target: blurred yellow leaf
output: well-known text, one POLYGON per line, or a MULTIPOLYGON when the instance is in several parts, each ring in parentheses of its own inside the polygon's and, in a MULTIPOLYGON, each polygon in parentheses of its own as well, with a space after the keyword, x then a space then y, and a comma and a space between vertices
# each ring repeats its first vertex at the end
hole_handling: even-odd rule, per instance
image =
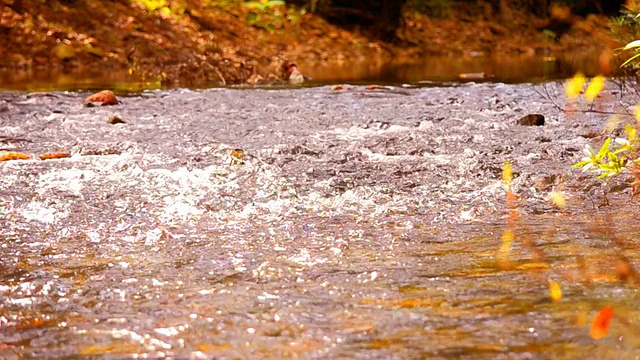
POLYGON ((593 102, 597 97, 599 93, 603 90, 605 83, 606 78, 600 75, 592 78, 585 92, 584 96, 588 101, 593 102))
POLYGON ((529 271, 540 270, 545 270, 550 268, 550 266, 548 263, 540 262, 530 262, 532 263, 527 263, 521 264, 516 267, 519 270, 529 271))
POLYGON ((634 108, 634 116, 635 118, 640 120, 640 104, 637 104, 634 108))
POLYGON ((561 286, 558 282, 551 280, 549 282, 549 288, 550 296, 553 301, 557 301, 561 300, 562 296, 562 290, 561 286))
POLYGON ((579 96, 586 81, 585 77, 582 73, 578 72, 574 77, 566 82, 565 87, 565 92, 569 100, 575 99, 579 96))
POLYGON ((553 192, 549 193, 549 198, 553 204, 554 205, 560 209, 562 209, 566 208, 566 203, 565 198, 560 191, 551 191, 553 192))
POLYGON ((511 250, 512 244, 514 238, 514 234, 513 230, 510 229, 506 229, 502 234, 502 244, 499 251, 501 255, 505 256, 509 254, 511 250))
POLYGON ((512 164, 508 161, 506 161, 503 166, 502 178, 505 185, 508 186, 511 184, 513 176, 512 171, 512 164))

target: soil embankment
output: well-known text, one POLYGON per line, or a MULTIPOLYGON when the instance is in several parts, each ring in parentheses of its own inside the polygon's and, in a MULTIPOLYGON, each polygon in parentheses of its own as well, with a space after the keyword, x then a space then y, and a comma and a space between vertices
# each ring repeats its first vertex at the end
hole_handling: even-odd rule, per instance
POLYGON ((20 81, 16 77, 24 76, 25 81, 40 73, 64 73, 80 71, 87 77, 103 77, 111 72, 129 73, 129 80, 169 86, 205 86, 238 83, 274 82, 281 76, 279 68, 285 60, 320 67, 364 61, 381 64, 389 61, 412 62, 429 55, 536 54, 553 54, 562 51, 602 52, 603 73, 611 72, 611 49, 619 45, 612 39, 607 18, 603 16, 572 17, 571 25, 558 34, 541 31, 548 21, 529 14, 513 11, 507 20, 481 13, 468 14, 456 12, 440 19, 406 11, 395 41, 385 42, 367 36, 368 32, 351 27, 349 31, 331 24, 319 16, 296 7, 277 6, 264 10, 243 6, 238 2, 169 1, 155 7, 155 2, 133 1, 48 1, 13 0, 13 4, 0 3, 0 54, 0 67, 16 73, 12 81, 20 81))

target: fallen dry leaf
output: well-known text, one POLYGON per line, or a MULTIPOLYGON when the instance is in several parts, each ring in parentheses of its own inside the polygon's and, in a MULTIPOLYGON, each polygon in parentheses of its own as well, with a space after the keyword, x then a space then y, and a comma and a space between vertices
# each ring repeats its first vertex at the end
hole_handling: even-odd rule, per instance
POLYGON ((0 152, 0 161, 19 160, 26 160, 31 158, 27 155, 23 153, 15 152, 0 152))
POLYGON ((331 89, 335 91, 345 90, 343 89, 345 88, 341 85, 332 85, 331 89))
POLYGON ((593 339, 597 340, 603 338, 608 332, 609 326, 613 316, 613 309, 610 307, 603 307, 600 311, 595 317, 590 330, 590 334, 593 339))
POLYGON ((101 102, 102 106, 111 105, 117 105, 119 102, 116 98, 113 92, 109 90, 103 90, 86 98, 85 101, 87 103, 97 102, 101 102))
POLYGON ((47 154, 42 154, 38 157, 42 160, 55 159, 65 158, 69 158, 71 157, 70 154, 66 153, 45 153, 47 154))

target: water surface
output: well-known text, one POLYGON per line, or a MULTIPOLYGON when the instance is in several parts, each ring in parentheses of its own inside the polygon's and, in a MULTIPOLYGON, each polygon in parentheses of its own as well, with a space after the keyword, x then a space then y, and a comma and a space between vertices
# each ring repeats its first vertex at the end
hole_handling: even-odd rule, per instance
MULTIPOLYGON (((313 78, 305 84, 311 86, 341 83, 364 84, 382 84, 391 85, 412 84, 418 86, 431 86, 447 82, 494 82, 517 83, 532 82, 536 83, 567 78, 579 71, 589 76, 593 76, 604 73, 599 61, 599 53, 568 53, 559 56, 537 55, 458 56, 454 57, 430 56, 411 63, 401 63, 392 61, 386 64, 365 62, 326 65, 313 63, 302 63, 298 65, 305 74, 313 78)), ((133 80, 127 69, 104 69, 96 70, 84 68, 76 69, 47 71, 41 70, 0 70, 0 88, 31 91, 72 90, 99 90, 107 88, 122 92, 135 92, 147 89, 154 89, 167 87, 151 78, 145 81, 133 80)), ((207 84, 201 84, 197 87, 207 87, 207 84)), ((181 84, 188 87, 192 84, 181 84)), ((216 83, 208 86, 218 86, 216 83)))

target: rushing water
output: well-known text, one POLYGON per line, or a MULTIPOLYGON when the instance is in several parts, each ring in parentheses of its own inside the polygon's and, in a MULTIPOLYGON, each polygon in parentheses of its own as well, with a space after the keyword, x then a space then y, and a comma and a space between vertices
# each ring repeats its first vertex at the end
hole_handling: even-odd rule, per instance
MULTIPOLYGON (((233 358, 422 359, 537 359, 562 358, 633 359, 640 357, 640 291, 640 225, 636 206, 613 193, 608 208, 597 184, 585 199, 585 188, 597 180, 568 172, 571 161, 605 120, 600 113, 566 115, 540 96, 531 85, 469 84, 456 87, 368 89, 354 86, 340 91, 325 87, 287 89, 279 91, 221 89, 153 91, 122 98, 123 103, 112 107, 84 107, 81 93, 0 93, 0 138, 2 146, 31 154, 60 151, 73 153, 73 158, 0 162, 0 359, 98 358, 103 359, 156 358, 194 359, 233 358), (589 333, 596 315, 604 307, 613 307, 614 317, 605 337, 594 339, 589 333), (513 123, 526 112, 543 112, 550 121, 543 127, 519 127, 513 123), (514 163, 513 191, 520 200, 509 199, 500 175, 505 160, 514 163), (546 195, 555 187, 566 192, 566 208, 553 207, 546 195), (125 124, 106 122, 116 113, 125 124)), ((599 105, 605 110, 621 104, 610 92, 599 105)))
POLYGON ((622 257, 638 265, 640 244, 636 239, 640 226, 635 220, 621 232, 613 230, 627 220, 608 217, 556 216, 528 217, 511 229, 517 237, 506 254, 501 238, 506 226, 462 226, 438 229, 421 226, 419 216, 388 217, 376 223, 359 223, 359 216, 284 218, 278 223, 262 223, 256 217, 250 225, 159 240, 153 244, 123 245, 112 239, 111 251, 78 237, 53 242, 46 234, 3 236, 0 317, 0 353, 6 358, 56 358, 80 355, 114 359, 133 356, 188 358, 234 357, 287 358, 512 358, 591 358, 632 359, 640 356, 637 283, 620 284, 616 278, 615 263, 622 257), (616 316, 607 337, 596 342, 588 336, 592 319, 602 306, 615 307, 616 316), (562 285, 563 300, 553 301, 549 294, 550 279, 562 285))

